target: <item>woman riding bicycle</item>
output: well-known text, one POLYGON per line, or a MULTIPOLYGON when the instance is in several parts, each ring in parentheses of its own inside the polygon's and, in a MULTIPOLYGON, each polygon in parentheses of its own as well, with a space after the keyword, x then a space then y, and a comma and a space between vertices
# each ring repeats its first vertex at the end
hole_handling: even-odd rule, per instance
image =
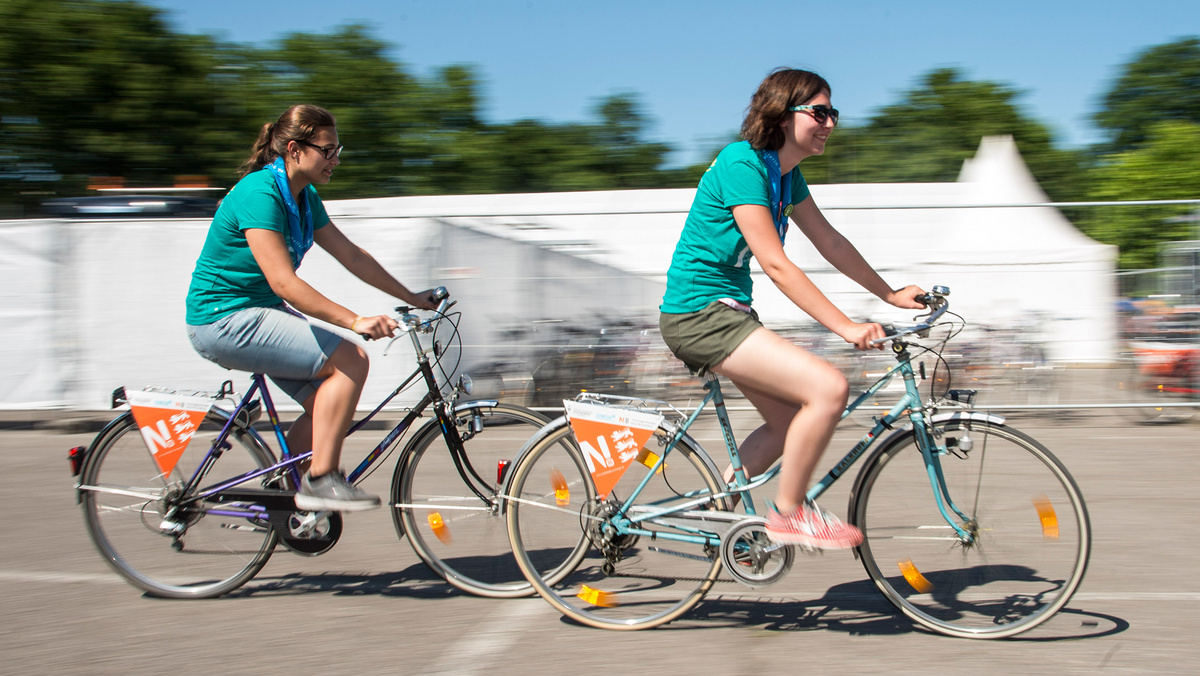
POLYGON ((349 484, 339 469, 341 448, 368 373, 368 358, 363 348, 333 332, 309 323, 304 315, 356 332, 369 340, 392 336, 398 324, 388 315, 361 316, 324 296, 297 275, 297 269, 310 246, 317 244, 362 281, 410 305, 431 309, 436 307, 429 291, 414 294, 388 273, 369 253, 355 245, 331 222, 313 185, 329 183, 341 151, 334 116, 326 110, 312 105, 296 105, 283 112, 277 122, 264 125, 240 173, 244 175, 223 200, 213 220, 195 269, 186 301, 187 332, 196 351, 222 367, 268 374, 278 387, 302 405, 304 412, 288 429, 288 446, 297 454, 313 450, 311 463, 295 497, 298 509, 354 511, 380 506, 379 498, 349 484))
MULTIPOLYGON (((831 104, 829 84, 820 76, 804 70, 776 69, 758 86, 740 131, 745 140, 725 147, 702 177, 669 270, 660 319, 661 334, 672 352, 700 375, 712 370, 733 382, 764 418, 764 424, 749 435, 739 450, 746 471, 752 476, 762 473, 782 455, 780 482, 773 510, 768 513, 767 533, 774 541, 823 548, 849 548, 862 543, 862 532, 807 502, 805 494, 813 470, 830 439, 847 402, 848 383, 837 368, 763 327, 752 308, 749 259, 752 255, 783 294, 814 319, 862 351, 885 334, 879 323, 854 323, 832 303, 786 255, 783 246, 789 217, 828 262, 872 293, 895 307, 917 309, 923 290, 911 285, 894 291, 819 211, 797 166, 804 158, 822 154, 839 116, 831 104)), ((733 478, 732 466, 724 477, 733 478)))

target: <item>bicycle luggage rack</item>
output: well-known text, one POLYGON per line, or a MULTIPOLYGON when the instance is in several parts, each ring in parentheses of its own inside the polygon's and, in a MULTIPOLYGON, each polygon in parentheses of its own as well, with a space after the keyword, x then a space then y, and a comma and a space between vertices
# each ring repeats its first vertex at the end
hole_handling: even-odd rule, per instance
POLYGON ((618 408, 635 412, 671 414, 680 418, 687 418, 686 414, 668 402, 664 401, 645 398, 620 395, 596 393, 582 391, 571 400, 579 402, 595 404, 613 408, 618 408))

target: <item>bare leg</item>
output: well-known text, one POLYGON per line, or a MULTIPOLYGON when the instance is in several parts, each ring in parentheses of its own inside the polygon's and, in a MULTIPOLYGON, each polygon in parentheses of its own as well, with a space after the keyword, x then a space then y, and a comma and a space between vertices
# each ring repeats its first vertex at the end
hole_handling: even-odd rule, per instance
POLYGON ((734 382, 763 415, 765 424, 747 438, 742 448, 744 461, 751 470, 762 472, 782 452, 783 462, 775 507, 782 512, 790 511, 802 503, 814 468, 829 441, 843 411, 848 395, 848 385, 844 376, 835 367, 764 328, 760 328, 739 345, 732 354, 714 369, 734 382), (781 433, 783 438, 782 446, 778 445, 781 433))
POLYGON ((311 476, 320 476, 338 469, 343 440, 351 422, 369 370, 369 362, 366 354, 359 346, 343 340, 318 375, 326 379, 305 404, 305 409, 311 413, 311 445, 313 450, 312 463, 309 470, 311 476))
POLYGON ((302 405, 305 410, 289 427, 286 437, 289 450, 294 455, 302 454, 312 449, 312 428, 311 405, 315 397, 315 392, 302 405))

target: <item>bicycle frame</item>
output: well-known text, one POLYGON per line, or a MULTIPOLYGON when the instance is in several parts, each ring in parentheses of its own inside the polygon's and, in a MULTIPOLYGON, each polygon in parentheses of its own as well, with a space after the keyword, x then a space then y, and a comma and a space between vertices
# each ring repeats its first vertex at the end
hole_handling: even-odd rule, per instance
MULTIPOLYGON (((299 463, 311 456, 311 451, 296 455, 292 455, 263 375, 255 373, 251 377, 251 385, 213 442, 208 452, 184 487, 190 498, 182 504, 194 504, 253 479, 282 471, 288 472, 294 485, 300 485, 299 463), (196 488, 222 453, 231 446, 227 440, 240 413, 249 407, 256 394, 260 395, 282 453, 281 459, 270 466, 253 470, 204 488, 196 488)), ((416 331, 408 331, 418 355, 418 367, 372 411, 346 431, 348 436, 359 430, 420 375, 427 385, 427 393, 346 477, 352 484, 375 464, 377 460, 405 434, 428 407, 432 404, 443 435, 447 437, 454 465, 468 487, 484 504, 490 504, 490 499, 476 485, 488 486, 488 482, 480 476, 464 453, 462 439, 454 422, 451 402, 443 396, 426 351, 422 347, 416 331)), ((252 511, 209 510, 210 513, 238 517, 260 518, 264 516, 261 510, 252 511)), ((482 403, 496 405, 491 400, 482 403)), ((482 402, 468 402, 477 405, 482 402)))
MULTIPOLYGON (((738 495, 747 514, 753 517, 756 513, 750 491, 766 483, 779 474, 781 466, 777 464, 766 472, 756 477, 746 477, 717 377, 710 374, 705 385, 706 395, 691 415, 676 425, 669 442, 657 460, 614 515, 613 521, 623 533, 709 545, 720 539, 716 534, 671 523, 671 527, 685 533, 653 532, 637 526, 642 523, 677 515, 717 499, 738 495), (682 495, 684 503, 662 509, 631 515, 629 510, 652 476, 657 473, 678 442, 711 401, 714 406, 734 472, 734 479, 720 495, 710 495, 704 490, 682 495)), ((882 431, 893 429, 893 424, 906 415, 911 423, 923 458, 935 501, 942 516, 964 543, 973 542, 973 536, 959 524, 970 520, 954 503, 947 488, 939 457, 947 448, 938 446, 929 431, 907 343, 898 337, 893 344, 897 364, 847 406, 842 415, 843 419, 877 393, 899 374, 904 379, 905 391, 894 406, 876 420, 875 424, 825 476, 808 490, 807 499, 815 500, 837 481, 878 439, 882 431)))

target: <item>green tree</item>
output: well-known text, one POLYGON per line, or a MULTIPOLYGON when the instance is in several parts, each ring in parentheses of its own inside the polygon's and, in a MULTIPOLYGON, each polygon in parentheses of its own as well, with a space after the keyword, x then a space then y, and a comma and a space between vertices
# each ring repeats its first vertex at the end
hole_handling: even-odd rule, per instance
MULTIPOLYGON (((1136 149, 1109 155, 1092 173, 1092 199, 1099 201, 1118 201, 1196 199, 1200 191, 1200 123, 1181 121, 1165 121, 1146 127, 1144 139, 1136 149)), ((1120 266, 1127 269, 1150 268, 1156 266, 1158 250, 1163 242, 1186 239, 1193 237, 1193 226, 1177 216, 1196 210, 1194 206, 1155 206, 1151 207, 1107 207, 1093 212, 1081 225, 1086 233, 1098 240, 1119 246, 1121 253, 1120 266)))
POLYGON ((1122 74, 1104 97, 1102 106, 1095 116, 1095 122, 1112 136, 1108 151, 1125 152, 1140 145, 1149 138, 1151 127, 1157 122, 1169 120, 1200 122, 1200 39, 1192 37, 1146 49, 1122 69, 1122 74))
POLYGON ((17 148, 8 147, 8 159, 19 164, 27 158, 50 165, 70 183, 80 183, 88 176, 157 177, 198 173, 195 160, 197 139, 210 125, 214 90, 208 76, 211 60, 204 55, 215 51, 208 38, 174 36, 160 19, 158 11, 135 3, 58 0, 6 0, 0 7, 0 116, 21 121, 25 128, 15 133, 5 123, 3 145, 16 141, 17 148))

